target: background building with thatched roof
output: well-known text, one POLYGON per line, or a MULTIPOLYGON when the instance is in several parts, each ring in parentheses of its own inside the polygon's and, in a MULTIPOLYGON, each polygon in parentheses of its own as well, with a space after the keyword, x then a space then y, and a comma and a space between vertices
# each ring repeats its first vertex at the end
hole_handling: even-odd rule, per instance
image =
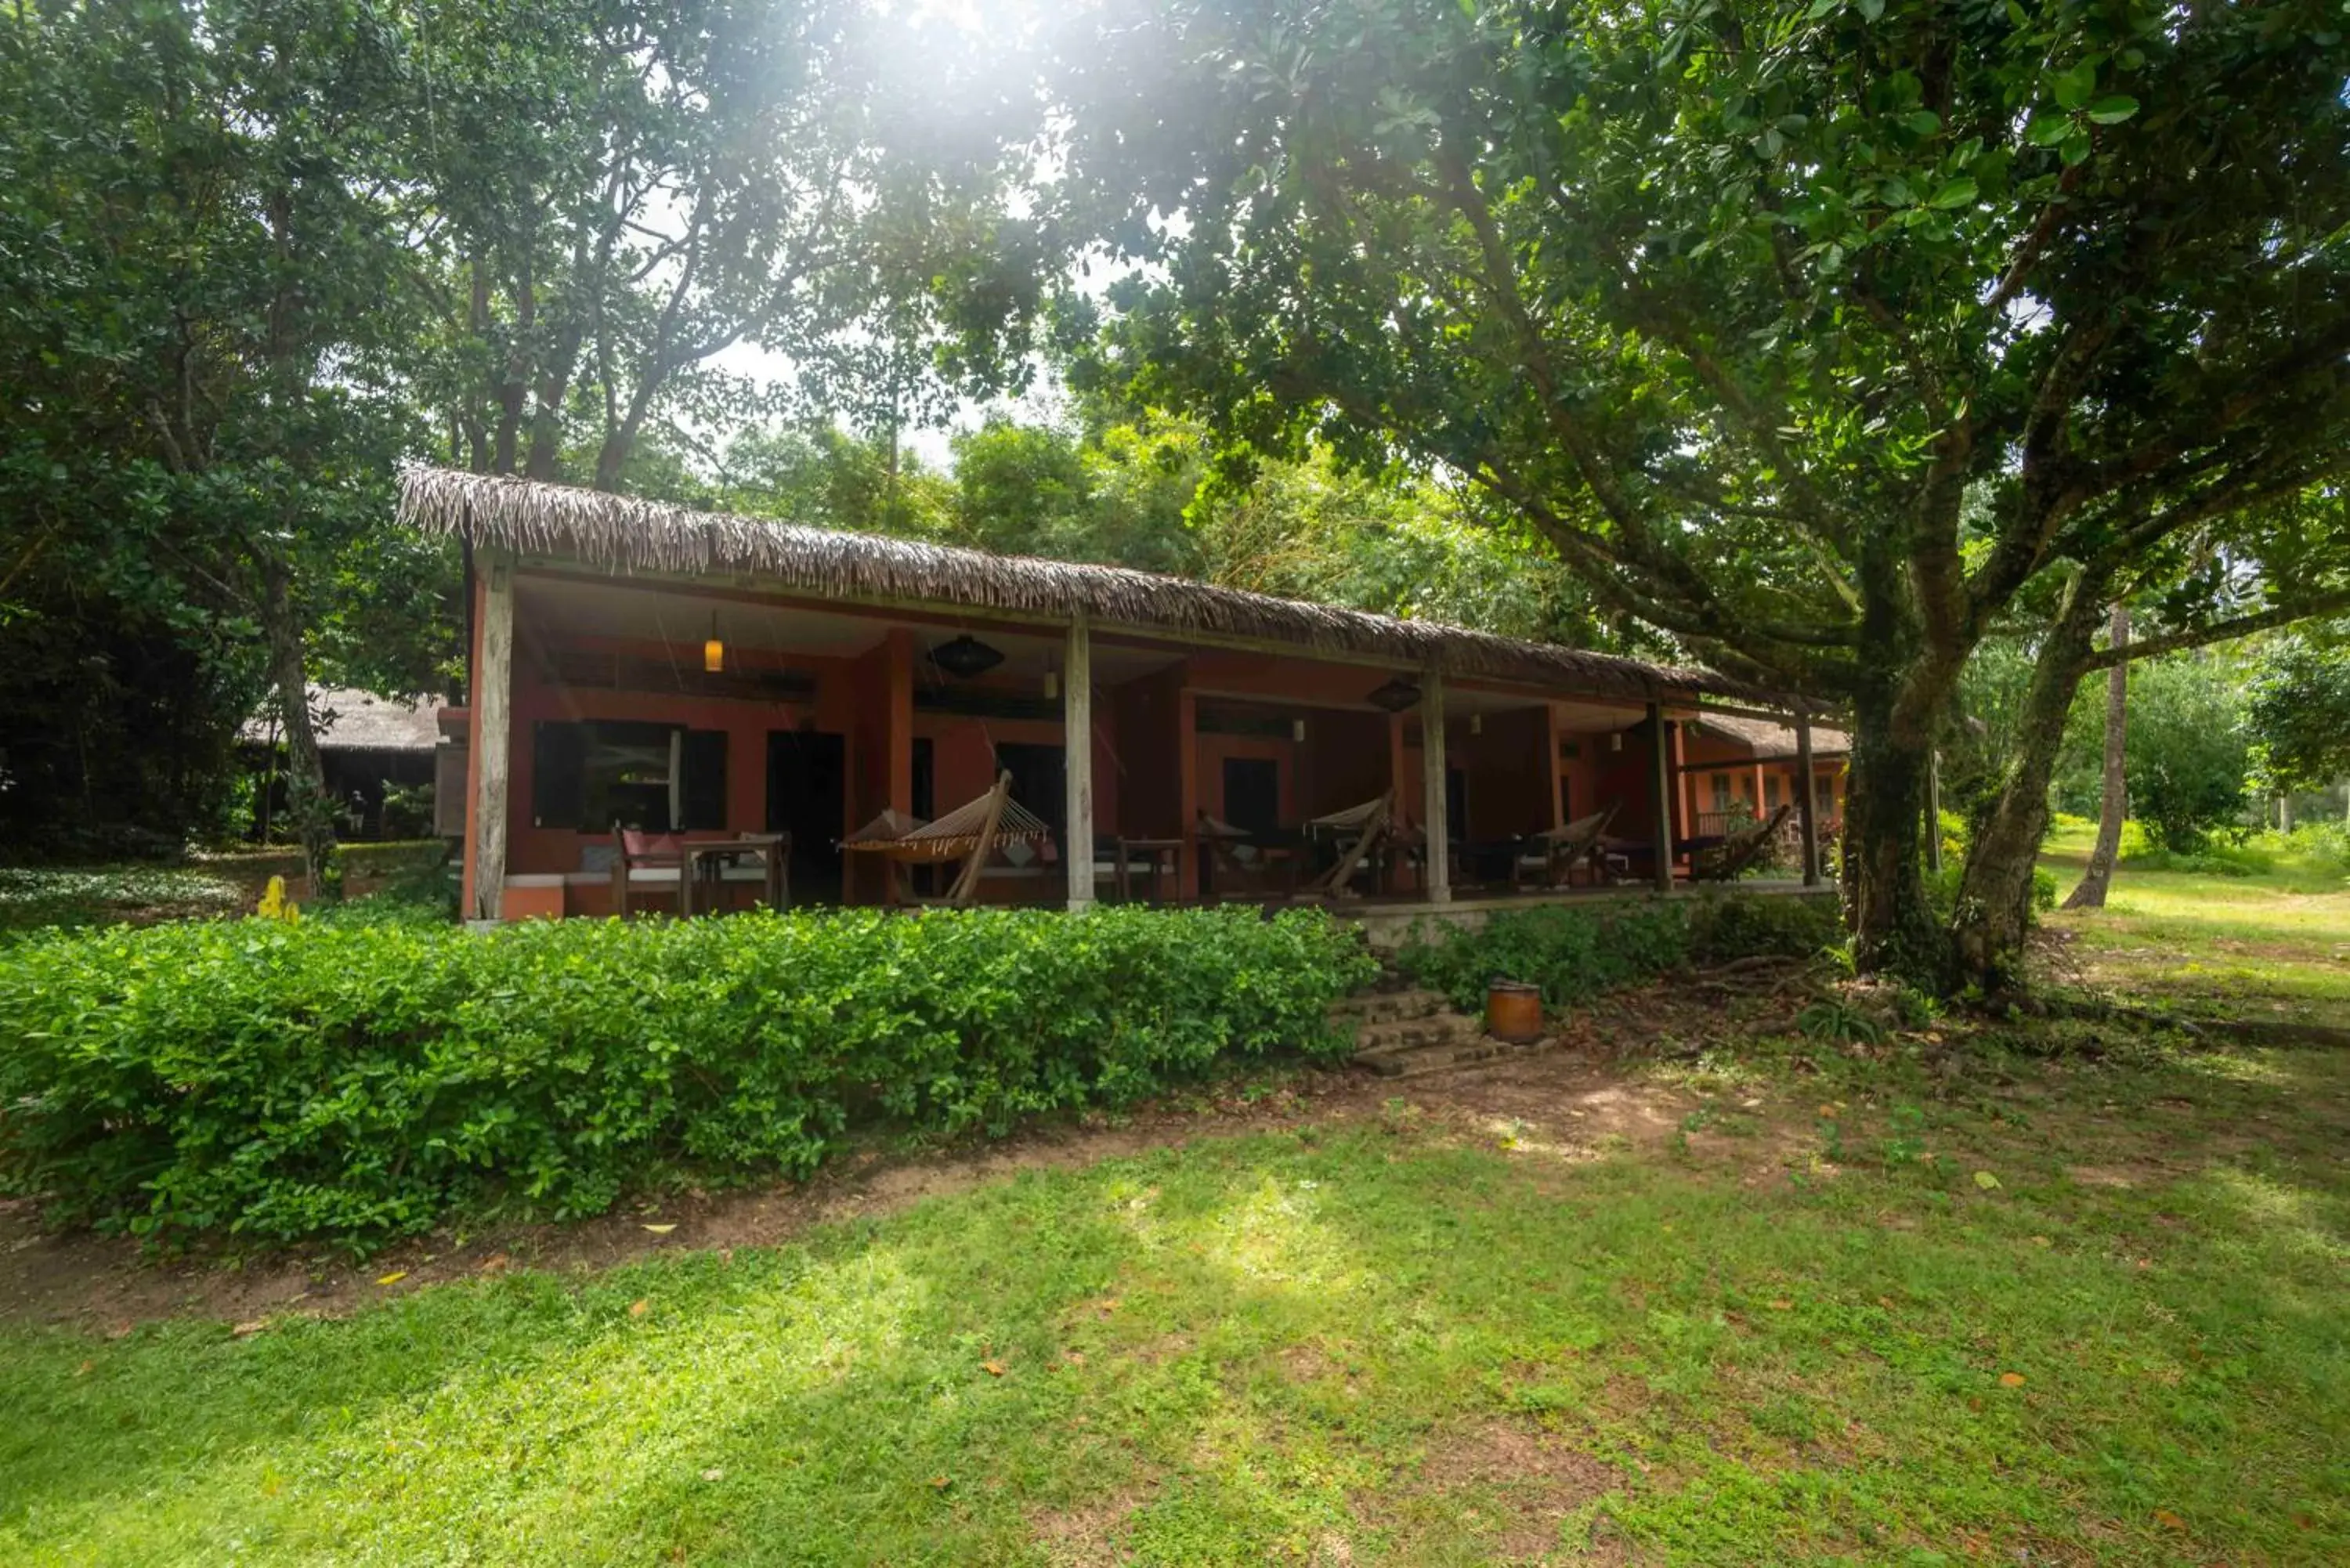
MULTIPOLYGON (((434 820, 435 774, 445 748, 440 718, 444 703, 437 697, 403 701, 349 688, 313 688, 310 696, 327 793, 336 806, 343 836, 360 839, 431 836, 439 830, 434 820)), ((237 736, 257 780, 254 827, 256 836, 266 839, 273 823, 284 822, 287 802, 280 720, 267 710, 246 720, 237 736)), ((462 832, 462 814, 452 826, 462 832)))

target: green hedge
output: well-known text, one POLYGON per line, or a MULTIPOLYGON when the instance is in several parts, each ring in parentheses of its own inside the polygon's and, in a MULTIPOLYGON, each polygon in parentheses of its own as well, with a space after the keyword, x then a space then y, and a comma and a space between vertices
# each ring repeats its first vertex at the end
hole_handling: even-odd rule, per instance
POLYGON ((57 1217, 167 1240, 221 1230, 278 1241, 327 1236, 361 1249, 460 1212, 596 1213, 660 1167, 680 1163, 709 1174, 806 1173, 860 1120, 940 1132, 1005 1130, 1023 1113, 1131 1099, 1204 1071, 1222 1054, 1346 1051, 1325 1011, 1374 971, 1357 937, 1317 913, 1112 909, 1076 918, 1043 911, 747 915, 721 920, 533 923, 480 936, 452 928, 237 920, 61 935, 24 943, 0 957, 0 1188, 48 1196, 57 1217))
POLYGON ((1537 985, 1553 1011, 1690 964, 1764 955, 1809 956, 1837 941, 1843 933, 1833 894, 1765 897, 1729 894, 1703 898, 1555 905, 1495 912, 1481 929, 1419 929, 1398 954, 1399 967, 1418 982, 1445 993, 1463 1011, 1481 1012, 1489 981, 1500 978, 1537 985))

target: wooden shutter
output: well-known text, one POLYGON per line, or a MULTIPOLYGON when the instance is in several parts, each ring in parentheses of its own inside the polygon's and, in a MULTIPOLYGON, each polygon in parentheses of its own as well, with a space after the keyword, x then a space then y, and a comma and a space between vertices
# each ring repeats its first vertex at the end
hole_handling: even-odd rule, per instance
POLYGON ((677 826, 683 830, 723 830, 728 827, 727 803, 727 732, 723 731, 686 731, 681 753, 681 821, 677 826))
POLYGON ((534 826, 546 828, 579 827, 584 805, 587 727, 571 722, 540 721, 534 724, 533 743, 532 812, 534 826))

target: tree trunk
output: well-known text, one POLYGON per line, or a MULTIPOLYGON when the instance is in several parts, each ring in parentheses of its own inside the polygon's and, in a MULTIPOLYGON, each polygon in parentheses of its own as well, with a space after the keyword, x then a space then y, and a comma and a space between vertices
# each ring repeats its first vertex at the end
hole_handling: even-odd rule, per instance
POLYGON ((1948 940, 1934 918, 1920 870, 1921 836, 1931 736, 1924 724, 1901 721, 1889 691, 1865 692, 1855 703, 1856 725, 1846 811, 1842 890, 1848 925, 1854 933, 1856 965, 1865 972, 1894 972, 1939 989, 1946 983, 1950 969, 1948 940))
POLYGON ((302 634, 292 607, 290 573, 282 564, 264 561, 261 614, 288 753, 289 815, 302 846, 310 893, 315 898, 331 893, 335 886, 334 856, 336 845, 331 802, 327 798, 321 757, 308 712, 302 634))
MULTIPOLYGON (((2127 663, 2116 663, 2108 673, 2099 830, 2085 877, 2065 900, 2064 909, 2103 909, 2118 849, 2126 807, 2126 764, 2127 663)), ((2110 611, 2110 646, 2117 650, 2128 645, 2129 621, 2126 605, 2116 600, 2110 611)))
POLYGON ((2012 988, 2021 981, 2020 961, 2032 915, 2033 874, 2049 821, 2049 788, 2068 712, 2094 651, 2094 636, 2102 607, 2104 583, 2075 582, 2041 652, 2021 717, 2014 754, 1991 806, 1970 846, 1951 926, 1959 981, 1991 995, 2012 988))

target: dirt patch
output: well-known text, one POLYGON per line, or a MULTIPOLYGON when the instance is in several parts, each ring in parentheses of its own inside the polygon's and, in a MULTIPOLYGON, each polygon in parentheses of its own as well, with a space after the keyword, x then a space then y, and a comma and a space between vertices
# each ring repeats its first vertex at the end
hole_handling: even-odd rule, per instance
POLYGON ((1555 1435, 1523 1422, 1495 1418, 1432 1435, 1418 1473, 1371 1505, 1372 1517, 1409 1513, 1414 1500, 1438 1496, 1467 1506, 1453 1519, 1467 1521, 1486 1539, 1491 1562, 1540 1561, 1559 1546, 1561 1532, 1578 1510, 1625 1484, 1620 1472, 1555 1435))
POLYGON ((1123 1545, 1132 1517, 1148 1501, 1148 1491, 1139 1488, 1123 1490, 1070 1509, 1032 1511, 1029 1519, 1032 1534, 1048 1563, 1058 1568, 1102 1568, 1129 1561, 1123 1545))

